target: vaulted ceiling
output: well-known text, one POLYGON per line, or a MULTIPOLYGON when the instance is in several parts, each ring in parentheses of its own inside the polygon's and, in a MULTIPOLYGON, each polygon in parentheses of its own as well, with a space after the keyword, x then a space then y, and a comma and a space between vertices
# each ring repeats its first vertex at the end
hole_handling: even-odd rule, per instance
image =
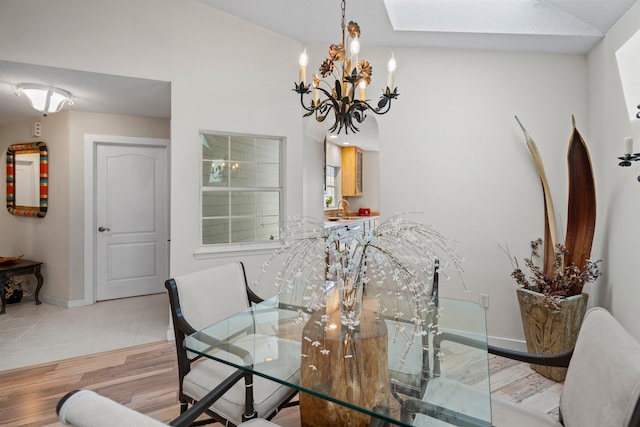
MULTIPOLYGON (((550 52, 583 54, 593 47, 636 0, 346 0, 346 19, 358 22, 361 28, 363 49, 366 45, 504 50, 528 52, 550 52)), ((72 92, 75 105, 64 108, 73 110, 161 117, 170 117, 170 83, 16 63, 0 60, 0 124, 38 116, 25 100, 15 96, 16 84, 24 82, 40 83, 57 86, 72 92)), ((304 43, 335 43, 340 41, 340 0, 199 0, 204 3, 304 43)))
MULTIPOLYGON (((358 22, 362 31, 362 45, 481 49, 584 54, 595 45, 636 0, 346 0, 346 20, 358 22)), ((341 0, 199 0, 207 4, 304 43, 335 43, 340 41, 341 0)))

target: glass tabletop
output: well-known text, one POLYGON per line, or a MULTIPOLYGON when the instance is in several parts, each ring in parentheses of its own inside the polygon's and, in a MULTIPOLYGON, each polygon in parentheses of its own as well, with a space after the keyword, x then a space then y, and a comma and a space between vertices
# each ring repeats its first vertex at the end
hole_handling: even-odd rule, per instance
POLYGON ((266 300, 244 311, 188 336, 183 344, 188 350, 293 388, 300 391, 300 409, 303 425, 326 425, 346 417, 352 425, 369 425, 374 418, 403 426, 491 426, 491 417, 485 311, 480 305, 469 302, 442 298, 421 319, 411 318, 396 307, 404 299, 395 292, 393 296, 379 295, 365 299, 360 325, 350 328, 341 324, 339 310, 331 309, 336 305, 328 304, 321 310, 315 311, 289 304, 277 297, 266 300), (281 375, 281 366, 300 366, 300 375, 293 377, 281 375), (391 304, 395 305, 395 310, 388 310, 391 304))

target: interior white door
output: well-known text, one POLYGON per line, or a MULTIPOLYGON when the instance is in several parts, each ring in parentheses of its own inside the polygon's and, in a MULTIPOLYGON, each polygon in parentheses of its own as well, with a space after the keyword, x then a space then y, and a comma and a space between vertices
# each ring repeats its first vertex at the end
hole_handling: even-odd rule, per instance
POLYGON ((163 146, 141 146, 96 144, 96 217, 97 225, 95 230, 96 252, 96 301, 164 292, 164 283, 168 274, 168 180, 167 149, 163 146))

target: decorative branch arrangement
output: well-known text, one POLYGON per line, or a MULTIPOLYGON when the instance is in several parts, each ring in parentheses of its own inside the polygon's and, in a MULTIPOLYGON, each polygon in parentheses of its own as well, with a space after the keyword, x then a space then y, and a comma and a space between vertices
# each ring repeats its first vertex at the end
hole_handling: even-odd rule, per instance
POLYGON ((516 258, 511 256, 507 249, 503 249, 510 259, 514 268, 512 275, 519 286, 548 295, 551 302, 557 303, 557 298, 581 294, 585 283, 594 282, 600 275, 597 264, 601 261, 590 261, 590 256, 595 229, 596 209, 595 185, 589 153, 584 140, 577 129, 575 118, 572 116, 573 130, 570 140, 567 157, 569 184, 567 226, 564 244, 558 243, 555 225, 555 213, 543 165, 535 143, 517 117, 516 118, 523 131, 542 184, 545 207, 545 238, 531 242, 531 257, 524 260, 534 276, 530 282, 519 266, 516 258), (543 245, 543 266, 541 270, 532 260, 540 257, 538 248, 543 245))
MULTIPOLYGON (((447 271, 454 270, 464 287, 462 276, 462 259, 450 246, 451 241, 431 227, 410 219, 408 214, 401 214, 382 222, 376 229, 366 231, 344 227, 325 228, 323 222, 306 218, 293 218, 287 222, 282 234, 284 243, 263 266, 261 275, 253 285, 258 286, 263 278, 270 273, 272 266, 278 268, 275 280, 281 304, 299 307, 298 316, 294 321, 306 325, 313 312, 332 309, 337 291, 342 307, 342 325, 349 330, 358 330, 363 294, 375 298, 379 312, 385 319, 398 322, 403 319, 402 333, 407 352, 416 339, 433 330, 437 312, 432 293, 434 263, 439 260, 441 277, 448 279, 447 271)), ((325 330, 339 326, 326 324, 330 316, 322 316, 320 321, 325 330)), ((320 341, 312 343, 323 354, 329 354, 320 341)))

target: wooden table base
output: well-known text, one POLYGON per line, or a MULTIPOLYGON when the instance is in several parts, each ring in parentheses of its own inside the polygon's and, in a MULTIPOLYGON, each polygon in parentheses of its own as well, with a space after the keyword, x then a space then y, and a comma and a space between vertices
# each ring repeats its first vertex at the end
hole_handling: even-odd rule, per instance
MULTIPOLYGON (((336 310, 323 325, 321 321, 321 313, 314 314, 305 327, 302 348, 303 357, 301 364, 301 385, 342 401, 351 402, 359 407, 370 409, 388 407, 389 393, 388 354, 387 329, 383 320, 376 319, 376 313, 372 311, 363 312, 360 326, 355 330, 350 330, 340 324, 340 310, 336 310), (325 326, 337 325, 334 329, 325 330, 325 326)), ((368 426, 373 418, 363 413, 312 395, 299 393, 301 421, 302 427, 359 426, 368 426)))

